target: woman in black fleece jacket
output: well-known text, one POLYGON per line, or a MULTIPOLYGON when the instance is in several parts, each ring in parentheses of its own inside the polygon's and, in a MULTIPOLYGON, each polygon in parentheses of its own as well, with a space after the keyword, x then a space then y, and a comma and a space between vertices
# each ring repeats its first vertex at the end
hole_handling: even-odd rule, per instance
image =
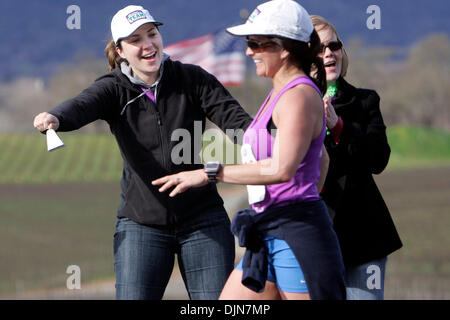
POLYGON ((334 220, 334 227, 339 240, 346 270, 346 282, 347 300, 383 299, 386 261, 389 254, 402 247, 402 243, 397 232, 389 211, 376 185, 372 175, 381 173, 388 164, 390 153, 385 126, 380 109, 380 98, 376 92, 368 89, 356 88, 344 80, 348 64, 348 59, 335 28, 326 20, 319 16, 311 16, 313 24, 320 37, 323 49, 320 55, 323 59, 327 76, 328 90, 324 100, 327 117, 327 125, 330 134, 324 140, 330 159, 329 169, 322 195, 334 220))
POLYGON ((114 253, 116 280, 116 298, 121 299, 161 299, 173 268, 175 253, 190 297, 194 299, 216 299, 234 266, 234 239, 230 231, 230 222, 214 183, 210 183, 203 187, 190 190, 179 197, 173 198, 159 192, 157 187, 151 185, 151 181, 159 177, 183 171, 203 168, 198 157, 201 136, 198 129, 204 130, 206 117, 224 131, 228 129, 246 129, 252 119, 216 78, 199 67, 173 61, 163 53, 162 39, 158 29, 159 23, 141 6, 128 6, 116 13, 111 24, 113 39, 105 49, 112 72, 101 77, 77 96, 44 113, 35 116, 34 126, 41 131, 51 128, 61 131, 72 131, 98 119, 106 120, 116 139, 124 161, 121 201, 114 239, 114 253), (174 161, 173 152, 179 141, 174 141, 172 134, 177 130, 189 133, 191 138, 183 152, 183 161, 174 161))

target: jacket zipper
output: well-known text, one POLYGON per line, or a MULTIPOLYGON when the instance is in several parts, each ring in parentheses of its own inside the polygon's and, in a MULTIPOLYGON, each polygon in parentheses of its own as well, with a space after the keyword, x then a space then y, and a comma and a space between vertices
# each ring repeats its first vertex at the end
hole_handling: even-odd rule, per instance
MULTIPOLYGON (((163 130, 163 125, 160 113, 156 107, 156 103, 155 105, 156 113, 159 132, 160 143, 162 154, 163 167, 167 169, 169 172, 169 165, 166 154, 166 149, 168 149, 165 142, 163 130)), ((176 226, 177 222, 177 218, 173 211, 169 201, 167 204, 167 208, 168 224, 171 225, 176 226)))
POLYGON ((168 163, 165 150, 166 150, 166 144, 164 138, 163 125, 162 120, 160 114, 158 110, 156 110, 156 114, 159 131, 160 144, 161 148, 162 158, 163 162, 163 166, 164 168, 169 169, 168 163))
POLYGON ((155 88, 154 94, 155 100, 154 102, 157 119, 158 126, 159 128, 160 138, 162 153, 163 167, 167 169, 168 170, 170 169, 168 163, 165 150, 169 148, 166 148, 166 144, 164 139, 164 135, 162 125, 163 127, 162 119, 159 111, 157 107, 158 95, 157 95, 159 83, 158 83, 155 88))
MULTIPOLYGON (((164 138, 163 125, 161 116, 159 111, 157 107, 157 92, 159 84, 158 84, 155 89, 155 94, 154 92, 155 100, 155 108, 160 137, 160 142, 162 153, 163 167, 167 169, 168 171, 170 170, 169 163, 167 159, 166 154, 168 154, 168 148, 166 145, 166 141, 164 138), (167 148, 167 153, 165 152, 166 150, 167 148)), ((169 225, 173 225, 176 226, 177 224, 177 218, 173 211, 171 207, 170 202, 168 202, 167 205, 167 211, 168 221, 169 225)))

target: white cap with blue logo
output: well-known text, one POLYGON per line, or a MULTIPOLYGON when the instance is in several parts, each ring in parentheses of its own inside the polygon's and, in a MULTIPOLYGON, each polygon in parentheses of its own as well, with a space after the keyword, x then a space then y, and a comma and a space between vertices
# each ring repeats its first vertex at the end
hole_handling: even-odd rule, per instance
POLYGON ((290 0, 273 0, 262 4, 257 7, 248 18, 245 24, 227 28, 227 31, 232 34, 238 36, 260 35, 273 36, 277 36, 304 42, 310 42, 310 36, 314 29, 312 22, 308 13, 301 5, 294 1, 290 0))
POLYGON ((120 40, 128 37, 142 25, 148 23, 152 23, 157 26, 163 24, 156 21, 151 15, 148 10, 144 9, 142 6, 130 5, 122 9, 117 12, 112 19, 111 24, 111 31, 113 39, 116 45, 117 45, 120 40))

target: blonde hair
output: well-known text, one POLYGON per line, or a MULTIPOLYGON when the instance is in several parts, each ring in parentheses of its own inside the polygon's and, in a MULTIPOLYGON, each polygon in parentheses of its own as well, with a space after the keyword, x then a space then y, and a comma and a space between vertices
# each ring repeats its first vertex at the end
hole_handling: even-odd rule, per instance
POLYGON ((122 62, 126 60, 121 57, 120 56, 117 52, 116 47, 120 48, 121 44, 120 43, 116 46, 115 42, 111 39, 107 44, 104 51, 109 64, 109 71, 113 71, 115 68, 119 67, 122 62))
MULTIPOLYGON (((311 15, 310 17, 312 21, 314 27, 316 31, 319 31, 326 28, 330 29, 336 36, 338 40, 342 43, 343 43, 338 34, 334 26, 329 21, 322 17, 317 15, 311 15)), ((341 76, 344 77, 346 76, 349 63, 348 55, 347 54, 343 44, 342 49, 343 57, 342 61, 342 65, 341 76)))

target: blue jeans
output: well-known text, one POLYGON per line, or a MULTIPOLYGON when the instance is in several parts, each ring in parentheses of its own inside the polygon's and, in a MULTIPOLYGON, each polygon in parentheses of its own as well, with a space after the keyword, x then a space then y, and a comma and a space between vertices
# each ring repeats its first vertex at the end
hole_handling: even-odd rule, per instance
POLYGON ((114 267, 116 275, 116 299, 147 299, 158 300, 162 298, 174 266, 175 253, 178 258, 178 263, 186 288, 191 299, 206 299, 210 300, 218 298, 227 279, 234 267, 235 249, 233 236, 230 230, 230 221, 224 208, 222 207, 201 214, 176 227, 151 227, 138 224, 127 218, 118 218, 114 240, 114 267))
POLYGON ((346 284, 347 300, 384 300, 384 285, 387 257, 383 258, 353 267, 346 268, 346 284))

